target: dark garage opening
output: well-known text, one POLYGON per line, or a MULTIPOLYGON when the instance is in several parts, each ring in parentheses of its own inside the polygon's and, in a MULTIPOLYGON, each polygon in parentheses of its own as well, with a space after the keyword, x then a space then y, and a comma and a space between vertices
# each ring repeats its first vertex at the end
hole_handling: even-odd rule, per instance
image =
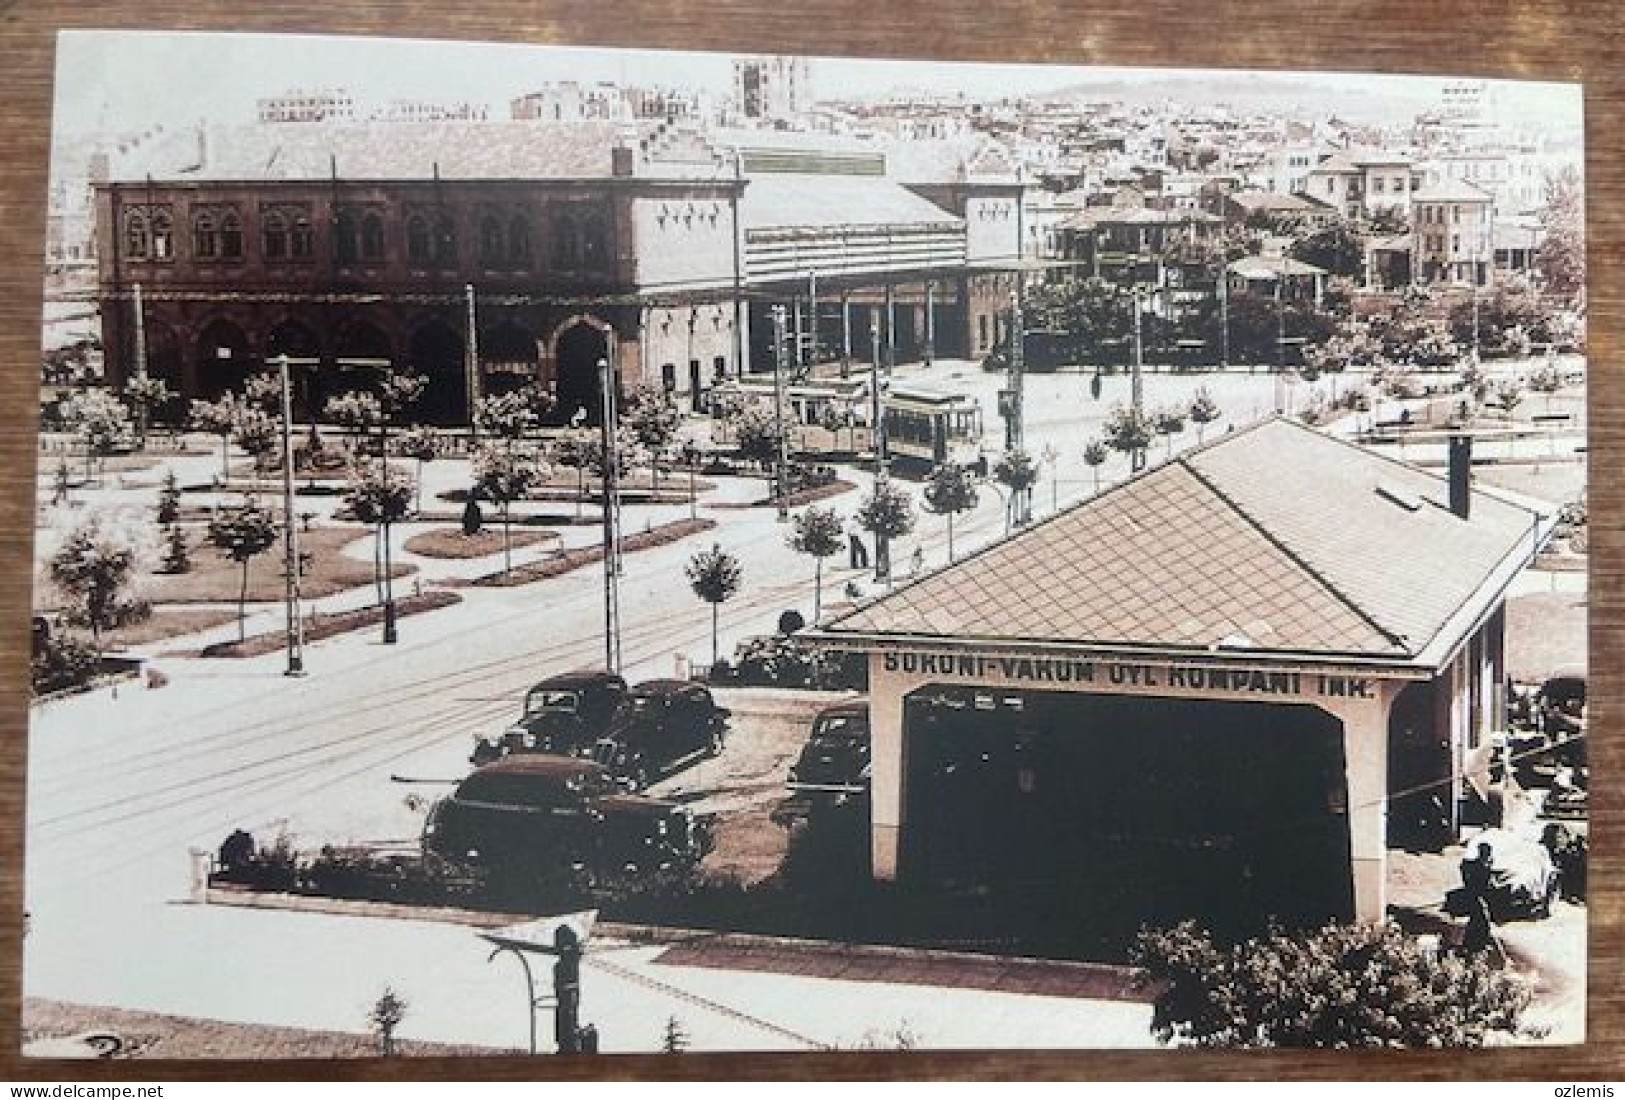
POLYGON ((905 699, 905 786, 900 878, 911 891, 945 892, 966 900, 966 915, 996 906, 1042 940, 1068 932, 1119 940, 1141 925, 1168 925, 1190 918, 1221 933, 1245 934, 1275 919, 1288 927, 1350 917, 1353 911, 1341 722, 1308 706, 1045 692, 1022 692, 927 687, 905 699))

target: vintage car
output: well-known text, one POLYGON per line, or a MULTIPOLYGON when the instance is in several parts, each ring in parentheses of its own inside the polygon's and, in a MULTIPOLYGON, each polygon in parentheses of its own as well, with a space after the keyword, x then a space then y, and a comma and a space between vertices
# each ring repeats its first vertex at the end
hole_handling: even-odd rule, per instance
POLYGON ((563 755, 586 755, 628 695, 626 679, 614 673, 598 670, 580 670, 551 677, 534 685, 526 694, 522 716, 498 734, 477 734, 471 760, 476 766, 490 763, 512 753, 547 753, 563 755))
POLYGON ((716 703, 707 687, 682 680, 651 680, 633 687, 608 729, 593 747, 592 757, 633 790, 639 790, 702 759, 720 754, 731 713, 716 703))
POLYGON ((692 868, 709 849, 709 829, 684 808, 674 803, 628 793, 600 764, 579 758, 534 754, 511 757, 479 768, 430 809, 422 837, 424 854, 495 875, 543 883, 551 881, 581 885, 622 877, 635 879, 692 868))
POLYGON ((816 716, 807 741, 788 774, 787 787, 794 792, 843 796, 867 793, 870 785, 870 736, 867 700, 862 698, 827 707, 816 716))

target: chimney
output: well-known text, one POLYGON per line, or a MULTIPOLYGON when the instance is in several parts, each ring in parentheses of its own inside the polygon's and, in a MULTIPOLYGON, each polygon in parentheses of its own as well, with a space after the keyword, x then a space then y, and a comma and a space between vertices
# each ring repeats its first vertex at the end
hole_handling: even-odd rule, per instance
POLYGON ((1470 435, 1454 434, 1449 437, 1448 450, 1449 508, 1452 513, 1463 520, 1470 519, 1472 441, 1470 435))

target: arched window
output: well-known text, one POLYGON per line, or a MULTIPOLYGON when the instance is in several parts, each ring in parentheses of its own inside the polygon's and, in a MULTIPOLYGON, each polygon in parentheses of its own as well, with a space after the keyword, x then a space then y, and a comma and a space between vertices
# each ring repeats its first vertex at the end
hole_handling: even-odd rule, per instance
POLYGON ((131 259, 144 259, 148 257, 150 249, 150 238, 148 222, 145 215, 139 211, 131 211, 126 214, 125 225, 125 252, 131 259))
POLYGON ((151 258, 161 260, 173 258, 173 233, 171 217, 168 213, 159 211, 151 218, 151 258))
POLYGON ((567 213, 558 213, 553 220, 553 265, 564 270, 573 270, 580 266, 581 250, 580 231, 574 217, 567 213))
POLYGON ((235 210, 229 210, 223 215, 220 225, 220 254, 222 258, 234 259, 241 258, 243 251, 243 232, 240 218, 235 210))
POLYGON ((287 221, 280 212, 270 211, 262 217, 262 246, 265 260, 280 260, 287 257, 289 247, 287 221))
POLYGON ((334 240, 335 256, 338 263, 347 264, 355 262, 359 255, 359 226, 355 213, 350 210, 340 210, 336 216, 334 227, 334 240))
POLYGON ((530 257, 530 232, 527 219, 521 215, 513 218, 510 223, 508 237, 508 258, 517 265, 527 263, 530 257))
POLYGON ((418 215, 412 215, 406 221, 407 250, 409 261, 420 264, 425 263, 429 260, 431 250, 429 228, 426 220, 418 215))
POLYGON ((435 221, 434 242, 434 259, 444 266, 454 266, 457 259, 457 236, 455 223, 449 215, 439 215, 435 221))
POLYGON ((361 253, 364 258, 370 260, 382 259, 385 252, 384 230, 383 219, 378 213, 370 211, 363 216, 361 234, 361 253))
POLYGON ((219 255, 219 237, 216 219, 212 212, 206 210, 197 213, 194 219, 194 237, 193 246, 196 257, 200 259, 213 259, 219 255))
POLYGON ((314 252, 314 238, 310 220, 308 216, 300 214, 294 218, 290 235, 290 253, 293 259, 310 259, 314 252))
POLYGON ((501 262, 504 258, 504 246, 502 224, 496 215, 487 215, 480 221, 479 254, 482 263, 493 264, 501 262))

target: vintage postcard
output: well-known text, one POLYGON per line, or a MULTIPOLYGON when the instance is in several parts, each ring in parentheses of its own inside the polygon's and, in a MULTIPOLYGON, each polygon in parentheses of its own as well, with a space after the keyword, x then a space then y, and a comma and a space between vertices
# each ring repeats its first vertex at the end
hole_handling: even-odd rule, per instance
POLYGON ((59 38, 41 372, 23 1011, 28 1053, 134 1058, 978 1048, 1479 1046, 1583 1041, 1586 943, 1586 306, 1580 87, 1451 77, 1065 68, 296 37, 69 31, 59 38))

